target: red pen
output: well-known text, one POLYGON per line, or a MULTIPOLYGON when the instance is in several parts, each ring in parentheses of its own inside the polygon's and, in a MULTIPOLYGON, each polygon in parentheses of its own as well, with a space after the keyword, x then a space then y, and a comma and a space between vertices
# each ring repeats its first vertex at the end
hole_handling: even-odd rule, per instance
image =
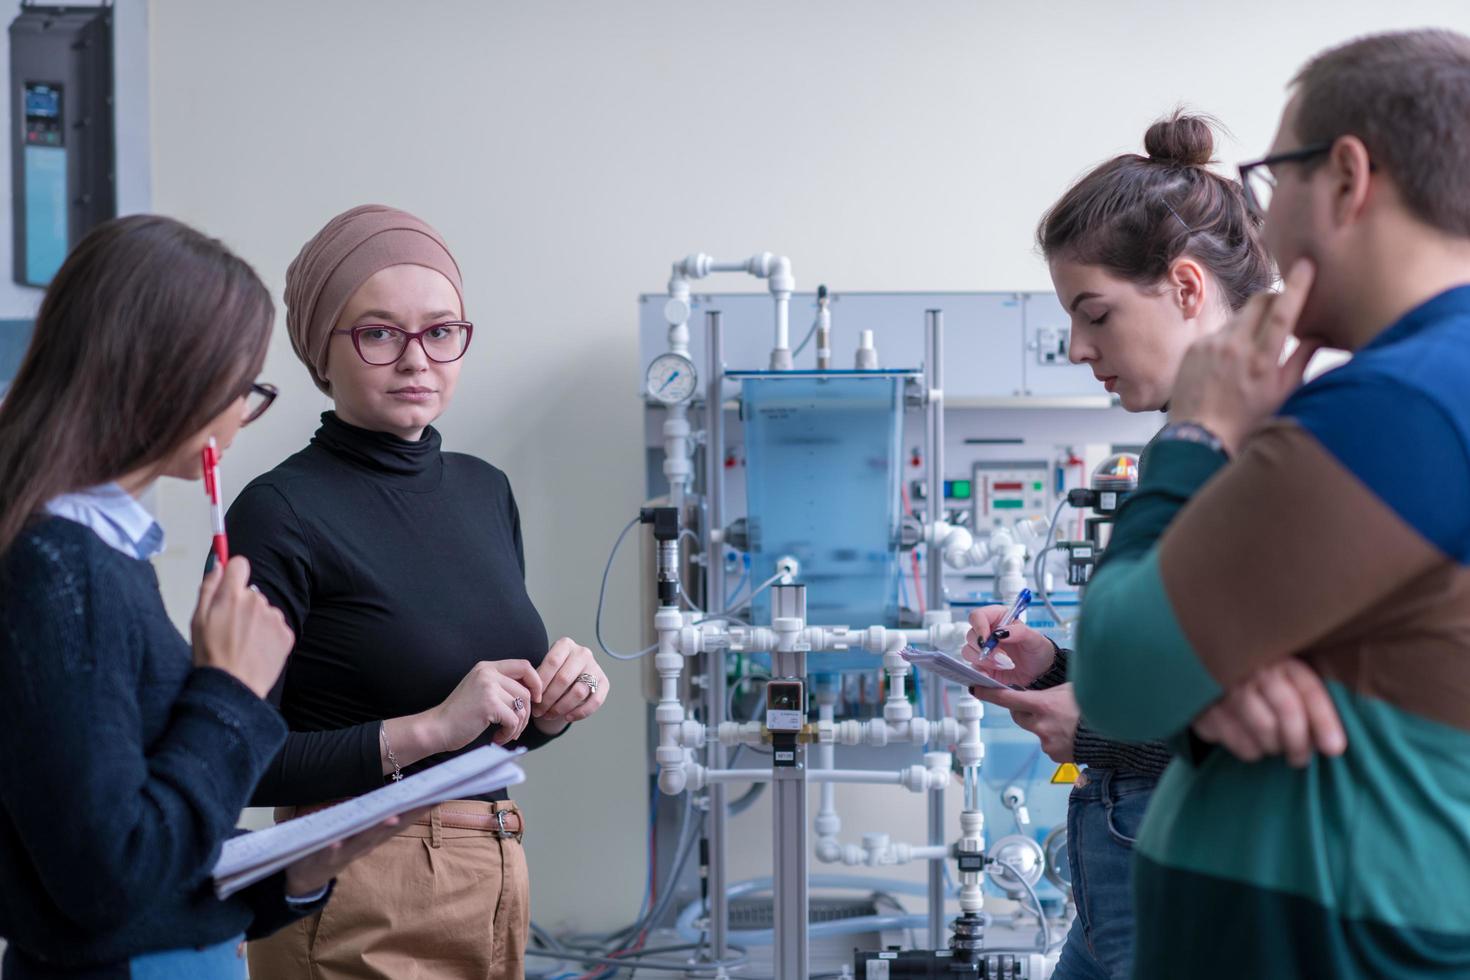
POLYGON ((202 451, 205 491, 210 501, 211 520, 213 533, 212 550, 215 557, 221 566, 228 562, 229 557, 227 540, 225 530, 218 471, 219 457, 216 440, 212 436, 202 451))

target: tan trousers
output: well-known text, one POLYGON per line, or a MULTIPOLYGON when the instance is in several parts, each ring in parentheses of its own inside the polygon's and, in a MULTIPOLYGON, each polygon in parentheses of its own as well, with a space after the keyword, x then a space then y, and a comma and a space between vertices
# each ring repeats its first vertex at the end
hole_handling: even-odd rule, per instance
POLYGON ((250 980, 498 980, 523 977, 530 916, 528 873, 522 845, 514 838, 497 838, 493 832, 443 826, 440 809, 485 813, 514 808, 514 804, 455 801, 433 809, 429 826, 412 825, 366 856, 353 862, 339 878, 326 908, 248 946, 250 980))

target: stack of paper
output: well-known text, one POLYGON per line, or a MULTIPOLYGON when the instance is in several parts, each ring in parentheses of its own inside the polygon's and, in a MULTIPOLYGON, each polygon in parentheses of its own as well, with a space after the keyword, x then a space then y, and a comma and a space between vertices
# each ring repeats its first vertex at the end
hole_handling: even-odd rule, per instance
POLYGON ((929 670, 950 681, 966 687, 983 687, 997 689, 1020 689, 1004 683, 979 671, 966 662, 937 651, 922 651, 906 646, 900 653, 906 661, 918 667, 929 670))
POLYGON ((359 797, 267 829, 228 839, 213 872, 216 894, 222 899, 284 868, 295 861, 398 814, 453 799, 472 798, 525 781, 524 771, 511 760, 526 750, 512 752, 498 746, 485 746, 359 797))

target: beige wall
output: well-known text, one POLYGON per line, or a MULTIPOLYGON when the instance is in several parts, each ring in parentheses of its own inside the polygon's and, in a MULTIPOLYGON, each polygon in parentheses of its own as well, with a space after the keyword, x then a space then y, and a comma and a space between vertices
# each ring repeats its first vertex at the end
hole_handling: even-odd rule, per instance
MULTIPOLYGON (((445 233, 465 270, 469 313, 480 326, 456 403, 441 425, 450 447, 480 454, 510 472, 524 513, 531 588, 552 631, 589 639, 598 576, 613 534, 640 501, 640 412, 636 396, 635 294, 663 288, 671 260, 697 249, 728 257, 768 248, 792 256, 799 285, 824 281, 839 289, 1048 289, 1049 282, 1030 245, 1035 218, 1071 178, 1104 156, 1138 146, 1146 124, 1181 101, 1220 116, 1236 135, 1219 150, 1229 164, 1266 149, 1290 74, 1316 48, 1368 30, 1443 22, 1470 31, 1470 9, 1460 2, 1355 0, 1174 5, 1140 0, 1027 2, 827 0, 746 3, 439 0, 152 0, 150 7, 154 201, 157 209, 197 223, 246 254, 279 295, 287 261, 327 217, 353 204, 379 200, 419 212, 445 233)), ((614 664, 614 702, 596 719, 531 761, 527 787, 537 919, 595 927, 625 921, 639 897, 643 862, 643 710, 630 669, 614 664)), ((279 335, 264 375, 284 390, 274 411, 243 435, 225 463, 226 494, 305 443, 324 404, 279 335)), ((205 501, 199 487, 170 485, 157 494, 172 550, 159 566, 171 611, 186 617, 207 541, 205 501)), ((868 810, 849 829, 917 830, 917 807, 903 795, 891 823, 868 810)), ((764 872, 763 833, 754 815, 734 878, 764 872)), ((613 617, 615 636, 631 643, 635 622, 622 612, 613 617)), ((869 793, 859 805, 893 800, 869 793)))

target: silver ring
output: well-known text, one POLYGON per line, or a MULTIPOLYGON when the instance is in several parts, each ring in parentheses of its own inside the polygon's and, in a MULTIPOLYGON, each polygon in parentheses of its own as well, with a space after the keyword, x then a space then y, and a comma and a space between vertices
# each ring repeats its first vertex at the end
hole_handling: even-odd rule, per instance
POLYGON ((589 690, 589 698, 594 697, 597 692, 598 683, 596 678, 589 673, 584 672, 579 676, 578 681, 586 685, 589 690))
POLYGON ((517 714, 518 714, 525 710, 526 706, 525 698, 517 697, 513 701, 513 708, 517 714))

